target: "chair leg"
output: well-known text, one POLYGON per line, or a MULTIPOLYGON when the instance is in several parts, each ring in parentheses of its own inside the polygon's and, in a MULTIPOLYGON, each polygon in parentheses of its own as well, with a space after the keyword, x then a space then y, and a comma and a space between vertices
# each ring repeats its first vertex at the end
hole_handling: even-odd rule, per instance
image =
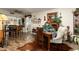
POLYGON ((4 41, 2 40, 1 45, 2 49, 4 46, 4 41))
POLYGON ((2 49, 4 46, 2 42, 1 45, 2 49))

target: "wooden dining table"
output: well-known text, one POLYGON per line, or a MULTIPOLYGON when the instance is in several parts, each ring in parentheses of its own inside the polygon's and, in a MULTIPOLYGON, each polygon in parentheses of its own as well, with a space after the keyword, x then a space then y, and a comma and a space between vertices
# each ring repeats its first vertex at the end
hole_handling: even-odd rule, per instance
POLYGON ((47 45, 48 48, 48 52, 50 49, 50 41, 52 38, 52 32, 43 32, 43 36, 47 37, 48 41, 48 47, 47 45))
MULTIPOLYGON (((47 38, 47 46, 47 50, 50 51, 50 41, 52 38, 52 32, 47 32, 43 31, 43 37, 45 37, 47 38)), ((37 29, 33 29, 35 30, 35 32, 36 34, 38 30, 37 29)), ((40 36, 40 38, 41 38, 41 37, 40 36)), ((46 40, 45 38, 44 39, 46 40)))

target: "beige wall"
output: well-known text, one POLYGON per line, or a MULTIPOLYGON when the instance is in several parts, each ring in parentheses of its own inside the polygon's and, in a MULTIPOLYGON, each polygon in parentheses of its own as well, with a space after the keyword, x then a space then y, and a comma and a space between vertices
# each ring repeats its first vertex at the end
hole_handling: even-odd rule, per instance
MULTIPOLYGON (((46 11, 33 13, 31 14, 37 18, 41 18, 42 19, 41 23, 41 27, 44 23, 44 16, 48 17, 47 16, 47 13, 56 12, 58 12, 58 16, 60 16, 60 12, 62 14, 62 18, 61 21, 62 19, 62 24, 65 26, 70 26, 70 29, 72 33, 73 31, 73 11, 76 9, 74 8, 55 8, 57 9, 53 9, 46 11)), ((37 24, 33 24, 37 26, 39 25, 37 24)))

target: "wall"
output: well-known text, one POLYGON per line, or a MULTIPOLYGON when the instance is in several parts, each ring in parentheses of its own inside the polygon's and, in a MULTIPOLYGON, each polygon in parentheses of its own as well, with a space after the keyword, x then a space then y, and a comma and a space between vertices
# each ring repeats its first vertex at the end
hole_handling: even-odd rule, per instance
MULTIPOLYGON (((45 21, 44 22, 44 17, 45 15, 47 20, 47 13, 56 12, 58 12, 58 16, 60 16, 60 12, 62 16, 61 21, 62 19, 62 24, 65 26, 70 26, 71 33, 72 31, 73 33, 73 10, 74 12, 75 8, 58 8, 60 9, 57 8, 55 9, 53 9, 46 11, 34 13, 32 13, 33 17, 35 16, 37 18, 41 18, 42 19, 41 23, 41 27, 43 25, 45 21)), ((33 24, 36 25, 37 28, 38 24, 37 24, 33 24)))

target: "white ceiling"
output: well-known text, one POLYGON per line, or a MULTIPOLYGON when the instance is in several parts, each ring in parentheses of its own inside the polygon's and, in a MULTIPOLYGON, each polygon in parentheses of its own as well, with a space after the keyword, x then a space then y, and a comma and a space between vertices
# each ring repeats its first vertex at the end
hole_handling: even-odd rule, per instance
MULTIPOLYGON (((2 8, 7 11, 12 12, 16 10, 21 12, 23 14, 30 14, 34 12, 46 11, 47 10, 54 9, 52 8, 2 8)), ((1 9, 1 8, 0 7, 0 9, 1 9)))

